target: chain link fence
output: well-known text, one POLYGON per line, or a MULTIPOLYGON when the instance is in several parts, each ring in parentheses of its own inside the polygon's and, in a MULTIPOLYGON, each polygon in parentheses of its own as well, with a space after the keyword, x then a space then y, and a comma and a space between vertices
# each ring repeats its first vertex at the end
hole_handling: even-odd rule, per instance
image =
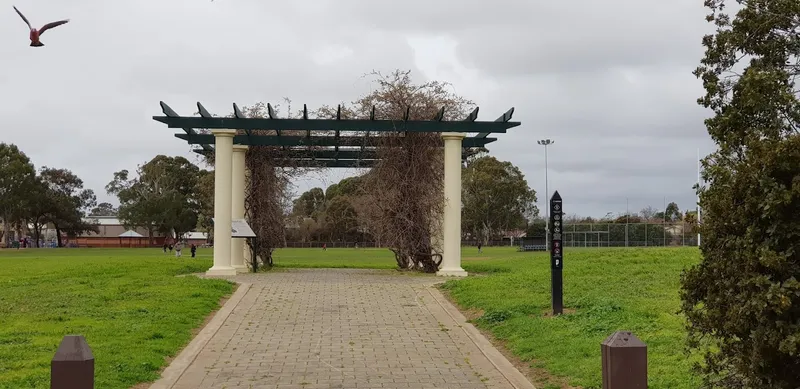
MULTIPOLYGON (((566 247, 652 247, 675 246, 697 246, 697 239, 696 224, 680 222, 650 223, 565 223, 562 232, 562 244, 566 247)), ((361 248, 379 248, 384 247, 378 242, 366 242, 316 241, 314 242, 287 242, 285 247, 294 248, 361 248)), ((497 239, 482 242, 482 246, 486 247, 509 246, 519 246, 523 244, 534 244, 543 245, 545 241, 543 236, 497 239)), ((462 246, 477 246, 478 242, 474 240, 462 240, 462 246)))
POLYGON ((696 224, 679 222, 675 223, 662 223, 575 223, 565 224, 563 230, 562 244, 567 247, 639 247, 662 246, 697 246, 696 224))

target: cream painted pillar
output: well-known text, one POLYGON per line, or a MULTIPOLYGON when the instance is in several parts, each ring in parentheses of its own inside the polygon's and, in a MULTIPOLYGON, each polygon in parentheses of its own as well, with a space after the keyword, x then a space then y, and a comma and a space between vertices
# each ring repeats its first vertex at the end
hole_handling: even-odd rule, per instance
POLYGON ((215 187, 214 210, 214 231, 213 266, 205 274, 211 276, 231 276, 236 275, 236 270, 231 265, 231 222, 232 200, 232 176, 233 138, 237 134, 235 130, 220 129, 211 131, 215 138, 215 187))
MULTIPOLYGON (((443 220, 444 214, 441 212, 436 212, 431 219, 431 249, 432 253, 436 253, 443 254, 443 220)), ((441 192, 442 197, 444 197, 444 191, 441 192)), ((442 164, 442 161, 437 162, 442 164)))
MULTIPOLYGON (((232 168, 232 219, 243 219, 245 210, 245 155, 248 147, 243 145, 233 145, 232 168)), ((239 272, 247 272, 247 267, 244 262, 245 242, 245 238, 232 238, 231 243, 231 266, 239 272)))
POLYGON ((444 145, 444 187, 445 205, 444 209, 443 260, 437 275, 444 276, 467 276, 467 272, 461 267, 461 171, 462 141, 467 134, 461 133, 443 133, 444 145))

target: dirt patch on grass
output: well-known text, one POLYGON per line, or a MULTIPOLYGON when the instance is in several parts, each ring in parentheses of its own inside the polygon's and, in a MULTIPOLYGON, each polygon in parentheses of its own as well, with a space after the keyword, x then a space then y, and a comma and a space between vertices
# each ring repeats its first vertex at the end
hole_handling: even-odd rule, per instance
MULTIPOLYGON (((545 369, 532 366, 533 361, 524 361, 510 351, 505 340, 498 339, 485 329, 476 326, 477 329, 524 375, 538 388, 545 389, 583 389, 582 387, 569 385, 566 378, 558 377, 552 375, 545 369)), ((456 307, 467 319, 471 323, 483 316, 484 311, 477 309, 464 309, 457 304, 447 290, 439 289, 446 299, 456 307)), ((563 311, 567 313, 567 308, 563 311)))
MULTIPOLYGON (((483 316, 485 312, 479 309, 473 309, 475 308, 465 310, 461 308, 456 305, 461 313, 464 315, 468 322, 472 322, 483 316)), ((455 305, 451 297, 442 291, 445 295, 448 300, 455 305)))
MULTIPOLYGON (((189 341, 171 357, 166 357, 164 366, 159 371, 159 378, 161 374, 183 350, 208 324, 215 316, 224 305, 233 295, 238 289, 240 285, 235 283, 230 294, 225 296, 220 299, 218 307, 206 316, 200 326, 194 328, 191 332, 191 337, 189 341)), ((148 389, 154 382, 143 382, 131 387, 130 389, 148 389)))

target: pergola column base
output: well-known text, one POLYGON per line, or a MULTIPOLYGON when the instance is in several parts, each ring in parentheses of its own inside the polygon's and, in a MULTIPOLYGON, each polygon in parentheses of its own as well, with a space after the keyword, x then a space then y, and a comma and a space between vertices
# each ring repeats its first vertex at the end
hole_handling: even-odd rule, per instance
POLYGON ((213 267, 208 270, 205 274, 207 276, 217 276, 215 277, 224 276, 233 276, 237 275, 237 269, 230 267, 226 267, 220 266, 218 267, 213 267))
POLYGON ((452 277, 468 277, 468 273, 464 270, 459 268, 457 269, 440 269, 436 274, 437 276, 452 277))
POLYGON ((245 265, 232 265, 232 266, 238 274, 239 273, 245 273, 249 272, 249 268, 245 265))

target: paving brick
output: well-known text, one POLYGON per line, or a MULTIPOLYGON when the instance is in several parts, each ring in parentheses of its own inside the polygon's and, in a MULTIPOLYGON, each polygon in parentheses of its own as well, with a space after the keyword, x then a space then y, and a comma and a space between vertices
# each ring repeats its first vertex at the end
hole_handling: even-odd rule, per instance
POLYGON ((442 310, 426 291, 442 279, 426 276, 395 275, 388 271, 309 269, 238 275, 236 279, 253 285, 173 388, 303 388, 512 388, 462 331, 455 331, 455 322, 443 322, 442 310))

